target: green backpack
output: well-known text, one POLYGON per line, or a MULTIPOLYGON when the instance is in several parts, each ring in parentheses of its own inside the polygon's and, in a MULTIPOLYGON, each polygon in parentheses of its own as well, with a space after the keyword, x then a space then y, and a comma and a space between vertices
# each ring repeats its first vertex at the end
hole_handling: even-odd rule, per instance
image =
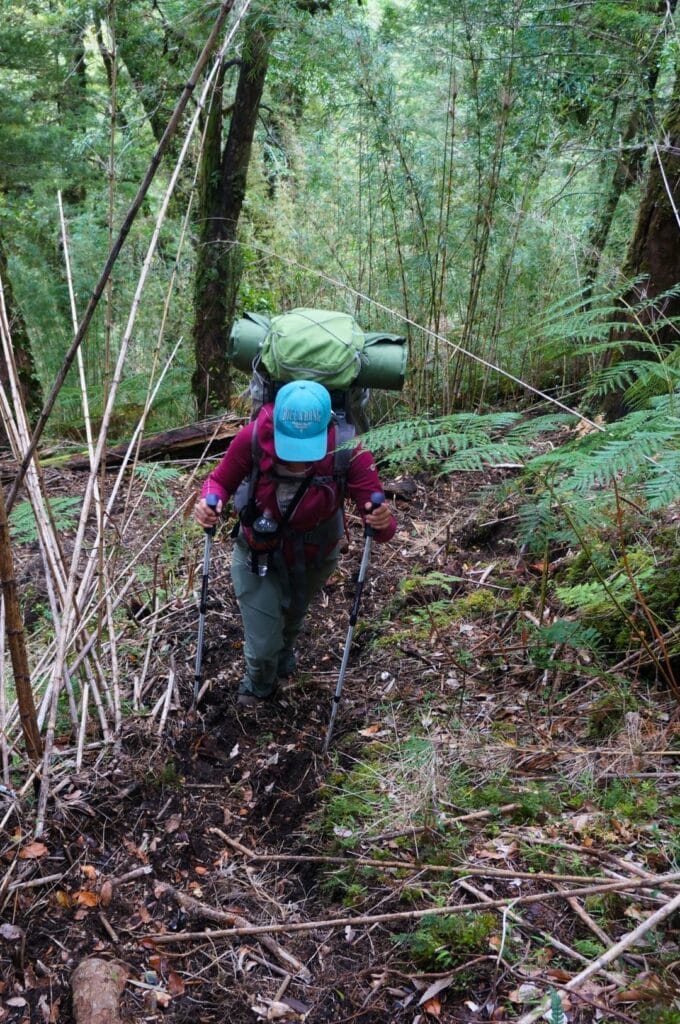
POLYGON ((261 353, 261 362, 273 380, 285 382, 297 379, 315 380, 331 389, 347 389, 359 374, 366 337, 351 315, 340 312, 305 308, 297 308, 289 312, 273 317, 263 343, 261 353))

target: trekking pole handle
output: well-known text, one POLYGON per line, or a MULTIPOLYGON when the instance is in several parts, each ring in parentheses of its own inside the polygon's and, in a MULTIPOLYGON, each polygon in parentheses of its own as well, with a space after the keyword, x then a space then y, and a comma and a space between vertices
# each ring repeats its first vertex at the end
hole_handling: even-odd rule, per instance
MULTIPOLYGON (((216 509, 219 503, 220 499, 218 495, 214 494, 208 494, 205 498, 206 505, 211 509, 214 510, 216 509)), ((216 527, 215 526, 211 527, 206 527, 205 530, 206 534, 214 535, 216 527)))
MULTIPOLYGON (((384 493, 375 491, 370 495, 371 507, 371 511, 374 511, 380 507, 385 501, 385 497, 384 493)), ((365 528, 365 536, 373 536, 375 531, 373 527, 367 526, 365 528)))

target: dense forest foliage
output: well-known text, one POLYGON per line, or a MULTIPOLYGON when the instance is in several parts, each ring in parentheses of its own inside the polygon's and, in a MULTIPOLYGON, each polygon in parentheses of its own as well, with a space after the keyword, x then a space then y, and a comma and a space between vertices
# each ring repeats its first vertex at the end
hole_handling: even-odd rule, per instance
MULTIPOLYGON (((675 202, 678 95, 674 4, 645 3, 277 4, 249 8, 212 82, 164 221, 125 367, 119 429, 142 403, 151 368, 183 340, 155 403, 152 422, 165 425, 223 403, 229 395, 223 349, 232 319, 243 310, 274 312, 300 304, 348 308, 368 330, 377 326, 408 331, 412 368, 401 411, 451 412, 524 397, 521 386, 492 367, 596 412, 639 380, 637 394, 671 390, 677 260, 675 202), (194 374, 212 344, 216 365, 194 374)), ((215 4, 11 4, 1 27, 2 259, 15 337, 44 390, 50 387, 73 332, 56 195, 63 197, 78 314, 83 307, 211 24, 215 4)), ((88 388, 96 408, 117 353, 146 247, 192 111, 191 105, 144 203, 83 348, 88 388)), ((54 434, 77 432, 80 418, 77 380, 71 374, 51 426, 54 434)))

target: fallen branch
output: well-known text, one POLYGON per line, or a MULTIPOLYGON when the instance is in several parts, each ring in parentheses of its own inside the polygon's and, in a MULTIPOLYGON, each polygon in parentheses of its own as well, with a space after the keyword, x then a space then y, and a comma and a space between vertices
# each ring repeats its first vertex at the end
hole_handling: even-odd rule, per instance
MULTIPOLYGON (((567 992, 575 992, 586 980, 619 957, 652 929, 680 908, 680 893, 657 910, 635 928, 568 982, 564 987, 567 992)), ((519 1018, 516 1024, 532 1024, 542 1016, 550 1007, 550 999, 546 998, 533 1010, 519 1018)))
POLYGON ((530 904, 559 899, 574 898, 629 889, 648 888, 662 888, 666 882, 680 880, 680 872, 661 878, 655 882, 641 879, 613 882, 606 885, 595 885, 573 890, 551 891, 523 896, 509 897, 488 902, 466 903, 416 910, 358 917, 351 917, 255 926, 238 926, 225 929, 196 932, 150 934, 149 938, 157 944, 167 944, 207 939, 230 938, 246 935, 265 935, 302 932, 350 926, 354 927, 408 920, 418 920, 427 916, 455 915, 483 908, 503 908, 511 905, 530 904))
POLYGON ((614 943, 610 937, 587 912, 575 898, 569 897, 567 901, 573 911, 607 949, 611 947, 614 943))
POLYGON ((14 892, 20 890, 40 887, 61 881, 64 877, 64 873, 59 873, 27 880, 15 882, 9 885, 9 891, 14 892))
MULTIPOLYGON (((268 937, 268 933, 274 930, 285 930, 285 926, 262 927, 257 933, 257 926, 253 926, 244 918, 237 914, 219 910, 208 906, 198 900, 183 893, 168 885, 162 886, 163 892, 170 893, 189 916, 235 927, 227 930, 234 934, 261 934, 260 942, 272 955, 290 971, 306 981, 311 981, 311 973, 298 959, 284 949, 274 940, 268 937)), ((204 936, 222 934, 217 932, 200 933, 204 936)))
MULTIPOLYGON (((264 863, 271 862, 314 863, 334 865, 342 867, 366 867, 388 869, 410 869, 419 873, 424 872, 451 874, 473 877, 542 881, 607 884, 612 880, 608 877, 519 871, 511 869, 503 869, 465 865, 446 865, 426 863, 415 861, 384 860, 367 858, 351 858, 328 855, 252 854, 248 857, 250 863, 264 863)), ((653 878, 648 878, 650 886, 653 878)))

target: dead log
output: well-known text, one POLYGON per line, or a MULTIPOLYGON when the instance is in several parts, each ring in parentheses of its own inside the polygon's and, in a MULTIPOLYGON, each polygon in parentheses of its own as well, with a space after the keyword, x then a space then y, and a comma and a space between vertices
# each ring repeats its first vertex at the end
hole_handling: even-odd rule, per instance
MULTIPOLYGON (((248 420, 231 413, 224 416, 209 419, 158 433, 145 438, 139 446, 139 457, 143 462, 164 459, 193 459, 219 456, 225 452, 234 435, 248 420)), ((84 452, 65 457, 52 451, 41 455, 41 464, 45 466, 55 466, 76 471, 90 471, 90 457, 84 452)), ((0 451, 0 483, 11 483, 16 479, 20 463, 0 451)), ((107 468, 112 469, 121 465, 126 454, 129 441, 105 450, 103 460, 107 468)))
MULTIPOLYGON (((144 438, 139 445, 139 459, 143 461, 172 458, 181 459, 192 459, 205 455, 213 456, 224 453, 232 438, 245 423, 244 419, 233 414, 226 415, 167 430, 144 438)), ((103 457, 107 468, 114 468, 122 463, 128 451, 129 441, 107 449, 103 457)), ((75 455, 60 463, 64 468, 89 471, 90 467, 89 457, 82 455, 75 455)), ((49 458, 44 460, 44 464, 49 464, 49 458)))
POLYGON ((81 962, 74 971, 71 980, 73 999, 73 1013, 76 1024, 123 1024, 119 1009, 119 1001, 128 977, 128 970, 121 962, 91 958, 81 962))

